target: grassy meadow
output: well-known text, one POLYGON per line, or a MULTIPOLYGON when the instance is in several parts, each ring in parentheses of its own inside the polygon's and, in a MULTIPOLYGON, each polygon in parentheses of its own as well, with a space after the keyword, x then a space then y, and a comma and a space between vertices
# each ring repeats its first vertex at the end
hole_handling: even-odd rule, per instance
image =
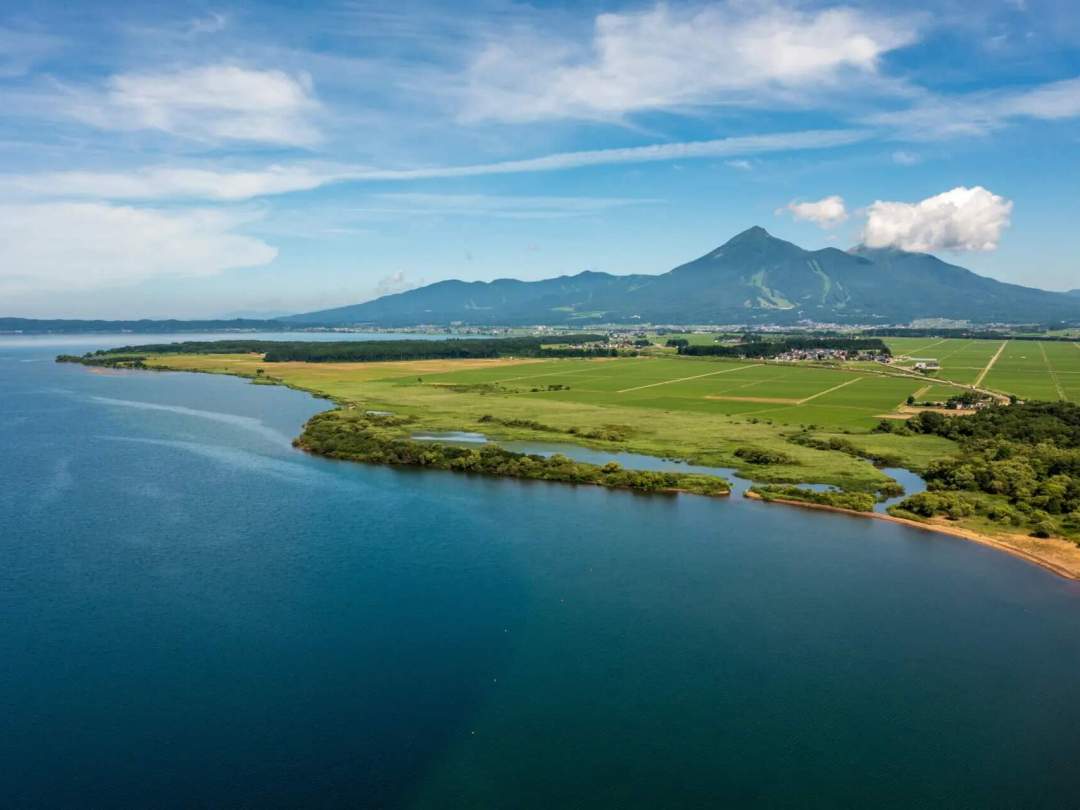
MULTIPOLYGON (((651 357, 607 359, 514 359, 415 361, 375 363, 265 363, 259 355, 166 355, 147 359, 147 365, 160 368, 233 374, 292 386, 334 399, 346 409, 389 411, 411 419, 409 431, 478 431, 500 440, 566 441, 734 468, 757 481, 781 483, 822 482, 857 491, 873 491, 889 482, 889 478, 862 459, 849 454, 794 444, 788 439, 802 433, 863 435, 926 382, 917 378, 887 376, 875 371, 697 358, 651 357), (748 463, 735 452, 748 449, 778 453, 781 460, 767 465, 748 463), (615 442, 603 438, 614 428, 621 438, 615 442)), ((875 440, 889 445, 889 455, 915 470, 952 444, 937 437, 919 436, 900 443, 883 436, 875 440)))

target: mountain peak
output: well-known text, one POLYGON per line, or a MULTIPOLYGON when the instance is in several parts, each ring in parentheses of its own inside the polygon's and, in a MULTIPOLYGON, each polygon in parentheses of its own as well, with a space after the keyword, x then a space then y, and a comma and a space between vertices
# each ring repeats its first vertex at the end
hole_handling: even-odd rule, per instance
POLYGON ((1080 315, 1080 294, 1053 293, 1000 283, 925 254, 857 246, 848 253, 833 247, 810 251, 772 235, 762 226, 752 226, 709 253, 661 275, 612 275, 591 271, 539 281, 441 282, 362 304, 290 318, 291 322, 409 326, 421 323, 465 323, 478 325, 581 324, 583 318, 606 323, 650 322, 656 324, 733 323, 793 323, 803 320, 850 323, 903 323, 916 318, 937 317, 988 322, 1076 320, 1080 315))
POLYGON ((762 226, 755 225, 737 234, 729 240, 727 244, 752 241, 758 241, 775 238, 762 226))
POLYGON ((770 234, 765 228, 755 225, 737 234, 707 256, 702 258, 737 257, 745 257, 751 255, 766 255, 764 254, 803 252, 798 246, 770 234))

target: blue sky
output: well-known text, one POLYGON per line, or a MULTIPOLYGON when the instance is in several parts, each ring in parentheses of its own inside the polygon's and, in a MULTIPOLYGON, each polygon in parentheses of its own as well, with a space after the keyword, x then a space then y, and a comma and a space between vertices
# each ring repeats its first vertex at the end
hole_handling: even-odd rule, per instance
POLYGON ((295 312, 351 303, 445 278, 542 278, 585 270, 656 273, 699 256, 754 223, 807 247, 874 245, 926 251, 1000 279, 1053 289, 1080 287, 1075 229, 1080 171, 1080 18, 1073 0, 834 3, 761 0, 703 3, 379 3, 357 0, 331 3, 5 3, 0 11, 0 314, 51 317, 217 316, 239 312, 295 312))

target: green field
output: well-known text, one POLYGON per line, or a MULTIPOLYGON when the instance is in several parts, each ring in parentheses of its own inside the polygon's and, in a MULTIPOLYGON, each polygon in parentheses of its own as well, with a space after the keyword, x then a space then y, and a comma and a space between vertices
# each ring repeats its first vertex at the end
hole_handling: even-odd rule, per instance
MULTIPOLYGON (((788 440, 806 428, 826 434, 861 433, 877 424, 880 414, 893 412, 924 380, 837 369, 696 358, 656 357, 609 359, 422 361, 376 363, 265 363, 259 355, 165 355, 147 359, 152 367, 235 374, 277 382, 331 397, 347 409, 388 411, 411 420, 412 431, 479 431, 499 440, 566 441, 734 468, 756 481, 830 483, 853 491, 873 491, 890 482, 888 477, 863 460, 849 454, 799 445, 788 440), (748 463, 736 453, 747 448, 779 452, 789 460, 764 466, 748 463), (616 442, 603 438, 614 425, 625 436, 616 442)), ((952 444, 931 436, 913 436, 888 448, 898 464, 917 470, 952 444)))
POLYGON ((984 381, 984 385, 993 389, 1015 394, 1024 399, 1057 400, 1080 402, 1080 343, 1029 341, 1011 341, 984 381))
MULTIPOLYGON (((904 338, 887 338, 886 342, 897 358, 900 366, 911 365, 903 360, 902 356, 934 358, 941 364, 941 370, 928 376, 928 380, 948 381, 966 385, 975 385, 1004 394, 1013 394, 1023 399, 1080 401, 1080 342, 1012 340, 1007 342, 998 340, 904 338)), ((944 399, 948 391, 935 384, 933 389, 921 395, 920 399, 944 399)))
POLYGON ((875 425, 882 414, 891 413, 924 384, 917 378, 887 376, 876 370, 858 371, 747 361, 677 358, 630 358, 600 362, 589 360, 555 360, 512 369, 474 369, 424 377, 424 385, 500 385, 509 396, 611 406, 764 418, 783 424, 865 428, 875 425))
POLYGON ((676 339, 685 340, 692 345, 713 345, 716 343, 717 333, 696 333, 692 332, 680 333, 666 333, 662 335, 653 332, 645 334, 649 339, 660 345, 664 345, 667 341, 676 339))

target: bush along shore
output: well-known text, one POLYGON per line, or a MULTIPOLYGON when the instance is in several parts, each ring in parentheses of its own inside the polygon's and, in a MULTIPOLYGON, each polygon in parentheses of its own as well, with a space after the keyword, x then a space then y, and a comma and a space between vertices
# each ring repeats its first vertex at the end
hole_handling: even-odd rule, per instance
POLYGON ((294 446, 315 454, 337 459, 403 466, 408 466, 537 480, 593 485, 653 493, 671 493, 682 492, 711 496, 730 495, 730 484, 721 477, 702 474, 628 470, 613 462, 601 466, 572 460, 562 455, 543 456, 509 451, 493 444, 476 447, 466 447, 443 443, 414 440, 398 432, 409 420, 396 417, 381 417, 342 410, 333 410, 316 415, 309 420, 294 446))
POLYGON ((767 502, 796 502, 861 512, 872 512, 875 504, 875 497, 869 493, 834 491, 817 491, 795 486, 775 485, 754 485, 748 492, 767 502))
POLYGON ((1080 534, 1080 406, 1066 402, 1036 402, 1024 404, 991 407, 970 416, 952 419, 927 411, 910 420, 905 428, 913 432, 941 435, 960 442, 960 453, 931 463, 924 473, 929 491, 909 497, 889 511, 894 515, 924 519, 942 517, 952 520, 978 518, 1004 531, 1022 531, 1039 538, 1064 536, 1076 543, 1080 534))

